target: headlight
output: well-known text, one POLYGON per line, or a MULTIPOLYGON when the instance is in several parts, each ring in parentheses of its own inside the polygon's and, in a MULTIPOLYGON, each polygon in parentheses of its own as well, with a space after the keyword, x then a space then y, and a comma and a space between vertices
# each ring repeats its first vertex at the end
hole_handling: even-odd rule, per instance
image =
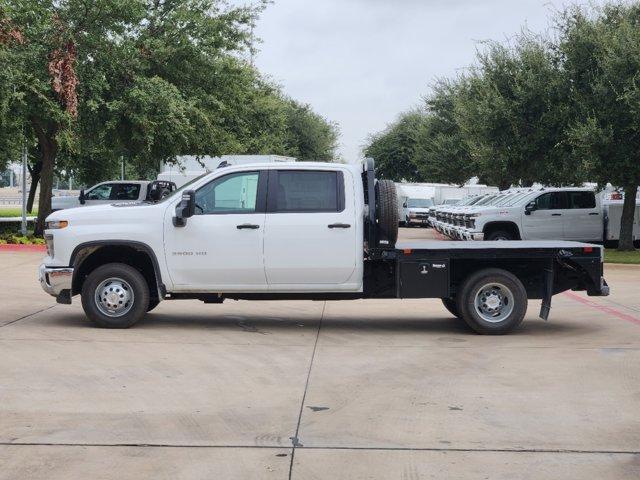
POLYGON ((53 258, 54 258, 54 242, 53 235, 49 234, 45 234, 45 238, 47 253, 48 257, 53 258))
POLYGON ((67 227, 68 225, 68 221, 63 220, 60 220, 56 221, 52 221, 46 222, 45 227, 45 229, 62 229, 67 227))

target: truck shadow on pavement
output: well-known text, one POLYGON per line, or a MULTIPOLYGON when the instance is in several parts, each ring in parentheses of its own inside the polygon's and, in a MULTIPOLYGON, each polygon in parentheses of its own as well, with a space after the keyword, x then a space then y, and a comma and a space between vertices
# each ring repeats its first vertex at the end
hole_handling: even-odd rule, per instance
MULTIPOLYGON (((321 320, 304 316, 268 316, 252 314, 224 314, 219 312, 214 314, 170 314, 159 312, 150 313, 129 330, 175 330, 194 331, 192 330, 239 332, 270 335, 317 329, 321 320)), ((325 334, 344 334, 348 333, 365 334, 421 334, 430 335, 453 334, 478 337, 462 320, 448 317, 428 317, 424 319, 409 319, 385 317, 373 318, 348 316, 344 318, 331 318, 322 320, 321 330, 325 334)), ((603 328, 594 324, 570 322, 559 319, 547 322, 536 319, 526 319, 521 326, 508 335, 544 337, 561 334, 569 336, 583 336, 597 333, 603 328)), ((57 316, 43 323, 53 326, 71 328, 94 328, 82 313, 57 316)))

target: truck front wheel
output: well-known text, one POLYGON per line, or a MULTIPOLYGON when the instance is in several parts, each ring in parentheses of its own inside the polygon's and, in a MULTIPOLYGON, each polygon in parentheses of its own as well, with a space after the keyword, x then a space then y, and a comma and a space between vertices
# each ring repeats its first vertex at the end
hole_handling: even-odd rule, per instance
POLYGON ((505 334, 517 327, 522 321, 526 313, 528 300, 526 290, 518 278, 510 272, 499 269, 485 269, 471 275, 465 280, 457 297, 457 306, 461 316, 474 331, 480 334, 500 335, 505 334))
POLYGON ((509 232, 504 230, 496 230, 489 233, 489 234, 485 236, 485 240, 490 241, 497 241, 514 240, 514 239, 513 235, 509 232))
POLYGON ((128 265, 120 263, 110 263, 97 268, 88 275, 82 287, 81 299, 83 308, 88 318, 96 325, 103 328, 128 328, 141 319, 149 309, 150 299, 149 288, 142 274, 134 268, 128 265))

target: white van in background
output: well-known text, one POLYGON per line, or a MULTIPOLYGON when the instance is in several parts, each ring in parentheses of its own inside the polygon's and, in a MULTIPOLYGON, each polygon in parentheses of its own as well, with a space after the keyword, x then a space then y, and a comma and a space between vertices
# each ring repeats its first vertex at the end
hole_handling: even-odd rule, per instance
POLYGON ((471 182, 461 187, 457 185, 433 183, 396 183, 400 223, 404 225, 429 225, 428 216, 429 209, 435 205, 454 204, 465 198, 499 192, 498 188, 476 183, 471 182), (413 217, 409 216, 413 210, 413 217))

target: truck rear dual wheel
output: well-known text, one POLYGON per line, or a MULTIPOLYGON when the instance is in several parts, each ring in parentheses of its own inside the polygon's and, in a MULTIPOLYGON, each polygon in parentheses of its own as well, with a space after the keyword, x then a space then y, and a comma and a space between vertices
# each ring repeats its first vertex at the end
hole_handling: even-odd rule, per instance
POLYGON ((464 281, 458 294, 456 304, 459 315, 474 331, 480 334, 500 335, 505 334, 517 327, 522 321, 527 311, 527 293, 523 285, 517 277, 508 271, 499 269, 485 269, 472 274, 464 281))
POLYGON ((82 305, 86 315, 96 326, 104 328, 128 328, 143 318, 147 311, 153 308, 153 303, 150 299, 149 287, 143 275, 136 269, 128 265, 120 263, 110 263, 97 268, 90 273, 83 284, 81 296, 82 305))

